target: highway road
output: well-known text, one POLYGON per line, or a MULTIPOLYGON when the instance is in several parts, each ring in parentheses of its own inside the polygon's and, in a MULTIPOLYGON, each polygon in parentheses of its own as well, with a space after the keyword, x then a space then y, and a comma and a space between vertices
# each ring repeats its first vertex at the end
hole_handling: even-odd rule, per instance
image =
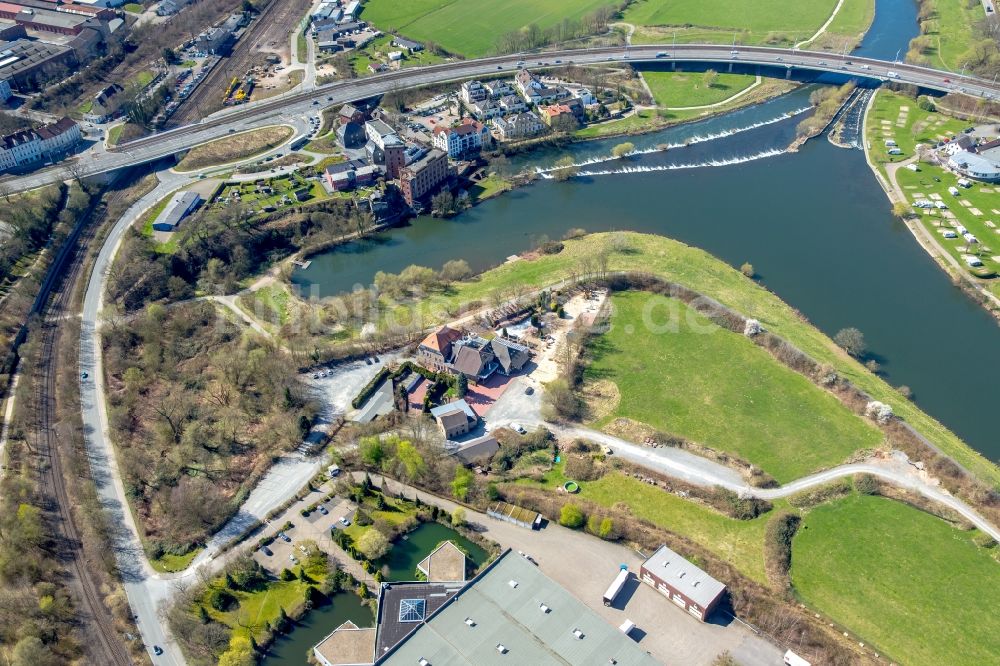
POLYGON ((511 74, 520 66, 536 69, 554 68, 570 64, 661 62, 695 62, 721 65, 720 69, 730 64, 755 65, 786 71, 829 72, 864 78, 910 84, 943 92, 959 92, 986 99, 1000 98, 1000 86, 986 80, 904 63, 893 63, 875 59, 802 50, 762 47, 687 44, 683 45, 650 45, 567 50, 493 57, 408 69, 306 89, 235 108, 225 109, 194 124, 135 140, 106 153, 80 157, 72 174, 66 165, 59 165, 27 175, 7 178, 2 181, 12 191, 28 190, 78 175, 92 175, 160 159, 231 133, 285 122, 317 109, 401 89, 477 77, 511 74))

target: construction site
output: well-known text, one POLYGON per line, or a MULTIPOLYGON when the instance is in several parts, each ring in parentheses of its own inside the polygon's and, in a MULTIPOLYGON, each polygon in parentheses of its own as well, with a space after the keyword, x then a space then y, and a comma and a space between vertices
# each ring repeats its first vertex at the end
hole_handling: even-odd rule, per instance
POLYGON ((168 128, 189 124, 225 107, 242 104, 253 98, 265 97, 290 88, 296 83, 284 69, 291 61, 290 49, 292 36, 310 6, 309 0, 289 0, 285 3, 272 0, 258 10, 248 26, 234 36, 235 42, 227 54, 221 54, 218 62, 179 105, 166 124, 168 128))

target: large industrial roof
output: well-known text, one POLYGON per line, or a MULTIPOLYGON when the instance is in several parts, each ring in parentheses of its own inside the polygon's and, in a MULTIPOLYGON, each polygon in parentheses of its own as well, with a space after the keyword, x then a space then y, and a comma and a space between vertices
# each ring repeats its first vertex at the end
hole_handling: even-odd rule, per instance
POLYGON ((651 665, 658 663, 636 643, 587 607, 525 559, 508 551, 393 650, 383 656, 379 664, 412 666, 416 664, 485 666, 496 664, 511 666, 540 666, 572 664, 576 666, 651 665))

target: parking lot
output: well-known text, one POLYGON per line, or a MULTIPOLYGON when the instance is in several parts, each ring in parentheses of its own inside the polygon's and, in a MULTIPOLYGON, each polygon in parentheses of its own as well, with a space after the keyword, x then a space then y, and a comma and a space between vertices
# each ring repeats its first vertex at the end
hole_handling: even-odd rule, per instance
POLYGON ((277 575, 285 568, 296 566, 303 553, 303 542, 312 540, 325 552, 341 562, 345 559, 339 549, 333 542, 331 536, 331 529, 343 517, 352 522, 357 506, 348 500, 336 497, 330 500, 319 501, 330 489, 325 485, 323 490, 315 492, 290 507, 272 521, 265 536, 278 535, 266 549, 271 551, 270 555, 262 548, 254 550, 253 558, 272 574, 277 575), (302 516, 300 510, 318 504, 318 508, 306 516, 302 516), (279 528, 288 521, 294 526, 280 533, 279 528))

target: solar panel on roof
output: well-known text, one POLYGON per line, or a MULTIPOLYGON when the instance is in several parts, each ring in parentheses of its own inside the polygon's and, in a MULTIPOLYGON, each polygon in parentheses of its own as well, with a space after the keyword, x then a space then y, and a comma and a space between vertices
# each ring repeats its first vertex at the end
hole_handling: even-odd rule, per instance
POLYGON ((426 607, 426 601, 423 599, 404 599, 400 601, 399 614, 399 622, 419 622, 424 620, 426 607))

